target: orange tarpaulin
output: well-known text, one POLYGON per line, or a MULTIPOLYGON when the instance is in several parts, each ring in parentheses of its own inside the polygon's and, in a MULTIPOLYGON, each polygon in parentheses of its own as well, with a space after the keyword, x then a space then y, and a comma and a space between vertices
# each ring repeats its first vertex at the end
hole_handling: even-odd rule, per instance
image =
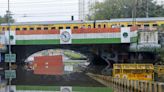
POLYGON ((45 75, 62 75, 64 72, 64 66, 63 62, 62 57, 61 55, 56 55, 58 56, 46 56, 34 57, 34 63, 33 61, 34 70, 34 74, 45 75))

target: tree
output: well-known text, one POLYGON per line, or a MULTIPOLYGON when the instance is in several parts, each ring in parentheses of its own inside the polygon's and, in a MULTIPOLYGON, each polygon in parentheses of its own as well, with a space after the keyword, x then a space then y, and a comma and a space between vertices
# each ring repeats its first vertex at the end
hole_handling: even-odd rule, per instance
POLYGON ((96 2, 96 3, 92 8, 91 6, 90 10, 92 13, 90 18, 93 19, 98 20, 114 18, 124 18, 141 17, 146 17, 147 9, 149 13, 149 17, 157 17, 164 16, 164 7, 161 5, 157 5, 155 1, 154 3, 153 0, 106 0, 103 2, 96 2))
MULTIPOLYGON (((0 18, 0 24, 3 23, 7 23, 8 21, 8 17, 6 13, 3 17, 1 15, 0 18)), ((9 19, 12 24, 14 21, 15 21, 12 17, 11 15, 9 18, 9 19)))

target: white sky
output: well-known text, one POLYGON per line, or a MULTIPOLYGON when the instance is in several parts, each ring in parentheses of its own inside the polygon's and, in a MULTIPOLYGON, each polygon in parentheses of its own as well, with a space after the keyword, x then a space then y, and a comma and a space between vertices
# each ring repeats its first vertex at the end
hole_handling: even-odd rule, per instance
POLYGON ((164 4, 164 0, 154 0, 157 1, 158 4, 164 4))
MULTIPOLYGON (((78 20, 78 0, 10 0, 10 11, 11 11, 13 15, 12 15, 16 21, 49 21, 67 20, 71 20, 71 16, 73 15, 75 16, 75 20, 78 20), (25 16, 27 17, 22 17, 25 16)), ((6 13, 7 7, 7 0, 0 0, 0 15, 2 16, 6 13)))
MULTIPOLYGON (((12 15, 14 19, 18 22, 35 21, 52 21, 67 20, 71 20, 71 16, 73 15, 76 21, 77 19, 78 21, 79 7, 79 0, 10 0, 10 11, 11 11, 13 15, 12 15)), ((0 14, 2 17, 5 13, 6 15, 7 5, 7 1, 9 0, 0 0, 0 14)), ((164 1, 164 0, 154 0, 159 2, 164 1)), ((104 1, 102 0, 92 0, 93 1, 104 1)), ((92 1, 90 0, 84 0, 86 1, 92 1)))

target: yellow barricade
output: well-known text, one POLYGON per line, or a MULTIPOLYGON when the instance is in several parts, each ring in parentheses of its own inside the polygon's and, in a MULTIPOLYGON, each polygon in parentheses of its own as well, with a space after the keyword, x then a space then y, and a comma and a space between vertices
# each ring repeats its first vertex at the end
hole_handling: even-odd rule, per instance
POLYGON ((153 64, 114 64, 113 69, 113 76, 114 78, 118 78, 132 80, 145 80, 150 81, 154 80, 154 68, 153 64))

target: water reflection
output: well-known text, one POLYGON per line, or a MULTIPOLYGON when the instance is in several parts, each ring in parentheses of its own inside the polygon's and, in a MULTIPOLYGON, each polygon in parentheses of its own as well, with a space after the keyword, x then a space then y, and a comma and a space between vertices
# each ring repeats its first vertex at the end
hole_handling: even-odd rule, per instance
POLYGON ((116 85, 112 85, 112 84, 107 87, 97 81, 93 79, 88 76, 83 72, 85 69, 89 64, 89 63, 87 60, 86 56, 76 53, 72 51, 66 50, 54 50, 50 49, 52 50, 46 50, 35 53, 28 57, 25 61, 23 65, 22 64, 18 64, 15 68, 17 72, 17 78, 12 81, 12 84, 15 85, 23 85, 24 88, 27 85, 31 87, 36 86, 56 86, 58 87, 63 86, 82 87, 78 89, 79 91, 83 90, 85 92, 90 92, 90 90, 96 92, 108 92, 106 91, 111 92, 111 89, 113 89, 113 92, 133 92, 129 90, 118 86, 116 85), (85 89, 88 88, 88 90, 85 89), (94 89, 98 88, 97 89, 97 90, 94 89))
POLYGON ((51 50, 46 50, 35 53, 27 58, 25 61, 25 65, 24 67, 26 71, 33 71, 33 74, 40 75, 60 75, 67 74, 75 72, 78 72, 82 70, 88 66, 89 65, 89 61, 88 63, 87 60, 86 56, 83 55, 79 53, 73 51, 67 50, 63 50, 59 49, 55 50, 53 49, 49 49, 51 50))
POLYGON ((30 56, 25 60, 24 64, 19 64, 16 70, 17 72, 17 78, 12 81, 12 84, 19 85, 26 85, 47 86, 69 86, 96 87, 105 87, 105 86, 98 82, 92 79, 83 72, 85 69, 89 64, 88 60, 87 60, 86 56, 76 52, 67 50, 55 50, 49 49, 51 50, 46 50, 35 53, 30 56))

